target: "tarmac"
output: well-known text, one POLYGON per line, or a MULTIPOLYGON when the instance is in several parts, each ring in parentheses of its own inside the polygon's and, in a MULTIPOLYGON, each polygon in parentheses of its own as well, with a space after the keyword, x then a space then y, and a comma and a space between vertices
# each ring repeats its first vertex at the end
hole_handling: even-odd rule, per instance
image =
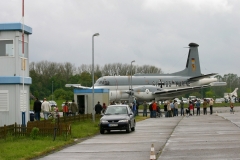
POLYGON ((137 122, 136 131, 127 134, 125 131, 113 131, 102 135, 100 134, 76 144, 40 158, 42 160, 55 160, 59 159, 78 160, 94 159, 97 160, 148 160, 153 152, 151 152, 151 146, 154 145, 154 154, 156 155, 156 159, 160 160, 179 159, 187 160, 198 159, 240 159, 240 107, 235 107, 235 113, 231 115, 229 107, 214 108, 214 112, 212 115, 206 114, 208 115, 192 116, 180 116, 168 118, 163 117, 159 118, 150 118, 143 121, 137 122))

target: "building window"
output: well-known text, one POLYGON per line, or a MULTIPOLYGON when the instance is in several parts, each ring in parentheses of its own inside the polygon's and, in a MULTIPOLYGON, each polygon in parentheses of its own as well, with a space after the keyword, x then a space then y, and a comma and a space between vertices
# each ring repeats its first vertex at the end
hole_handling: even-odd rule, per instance
POLYGON ((8 90, 0 90, 0 103, 1 101, 0 106, 0 111, 9 111, 9 95, 8 90))
POLYGON ((22 52, 22 41, 19 41, 18 44, 19 48, 18 53, 19 51, 19 56, 22 57, 28 58, 28 43, 24 42, 24 55, 22 52))
POLYGON ((0 56, 14 56, 14 55, 13 40, 0 40, 0 56))

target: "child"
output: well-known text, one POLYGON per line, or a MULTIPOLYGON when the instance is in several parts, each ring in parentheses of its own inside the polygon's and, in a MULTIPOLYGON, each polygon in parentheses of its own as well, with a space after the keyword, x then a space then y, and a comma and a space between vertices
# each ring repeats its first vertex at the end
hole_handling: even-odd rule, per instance
POLYGON ((234 106, 232 102, 230 102, 230 114, 233 113, 234 115, 234 109, 233 111, 234 106))

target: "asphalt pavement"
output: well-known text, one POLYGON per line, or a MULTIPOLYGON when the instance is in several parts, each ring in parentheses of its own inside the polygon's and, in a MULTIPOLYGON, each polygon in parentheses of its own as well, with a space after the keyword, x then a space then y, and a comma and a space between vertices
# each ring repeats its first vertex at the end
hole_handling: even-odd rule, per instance
POLYGON ((63 149, 57 152, 50 154, 38 159, 47 160, 63 159, 74 160, 84 160, 88 159, 101 160, 146 160, 150 159, 151 150, 151 146, 153 143, 156 156, 157 159, 172 159, 228 159, 240 159, 240 107, 235 107, 235 114, 230 114, 228 107, 222 107, 220 108, 214 108, 214 112, 213 115, 205 115, 195 116, 197 115, 186 117, 187 116, 182 116, 167 118, 164 117, 160 118, 151 118, 137 123, 135 132, 127 133, 124 131, 113 131, 109 133, 99 134, 91 138, 85 140, 75 145, 63 149))

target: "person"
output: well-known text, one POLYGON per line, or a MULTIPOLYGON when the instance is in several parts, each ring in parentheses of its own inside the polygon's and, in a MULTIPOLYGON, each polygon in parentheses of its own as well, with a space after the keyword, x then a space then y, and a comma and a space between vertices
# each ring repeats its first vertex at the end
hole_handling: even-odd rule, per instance
POLYGON ((129 106, 132 111, 132 105, 133 105, 130 101, 129 106))
POLYGON ((170 101, 170 106, 172 111, 172 115, 174 118, 175 114, 174 102, 170 101))
POLYGON ((153 104, 152 102, 149 106, 150 116, 150 118, 153 118, 153 114, 152 105, 153 104))
POLYGON ((184 103, 182 99, 180 103, 181 111, 181 116, 184 116, 184 103))
POLYGON ((81 105, 80 103, 79 108, 79 114, 84 114, 85 110, 85 108, 84 104, 81 105))
POLYGON ((164 106, 165 117, 167 117, 167 101, 165 101, 164 106))
POLYGON ((48 101, 47 102, 45 97, 44 100, 42 104, 41 105, 41 110, 43 111, 44 119, 47 120, 48 118, 49 112, 51 111, 51 107, 48 101))
POLYGON ((68 102, 67 99, 63 107, 63 116, 68 116, 69 112, 68 102))
POLYGON ((175 116, 178 116, 178 104, 176 100, 174 100, 174 106, 175 116))
POLYGON ((208 104, 206 99, 204 99, 203 106, 203 114, 206 115, 207 115, 207 104, 208 104))
POLYGON ((196 104, 197 112, 197 117, 199 115, 200 117, 200 100, 197 100, 196 104))
POLYGON ((193 110, 194 108, 193 103, 195 103, 191 101, 189 105, 190 116, 194 115, 193 114, 193 110))
POLYGON ((147 118, 147 105, 146 101, 144 101, 143 106, 143 117, 146 116, 147 118))
POLYGON ((102 108, 102 107, 99 101, 98 102, 95 106, 95 110, 96 114, 101 114, 102 108))
POLYGON ((234 114, 234 109, 233 111, 234 106, 232 102, 230 100, 230 113, 234 114))
POLYGON ((136 116, 138 116, 138 113, 139 105, 138 101, 134 101, 136 102, 136 116))
POLYGON ((152 117, 155 118, 156 118, 157 105, 155 101, 156 100, 153 100, 152 107, 152 117))
POLYGON ((78 107, 75 101, 76 100, 72 100, 72 102, 70 106, 70 110, 71 110, 73 116, 75 116, 78 110, 78 107))
POLYGON ((160 112, 161 109, 159 104, 157 103, 155 104, 157 104, 156 117, 161 117, 161 110, 160 112))
POLYGON ((59 117, 59 113, 57 105, 56 107, 53 107, 54 114, 54 118, 58 118, 59 117))
POLYGON ((167 111, 168 109, 167 114, 168 112, 167 117, 172 117, 172 110, 170 104, 170 102, 167 102, 167 111))
POLYGON ((40 117, 41 107, 42 103, 40 102, 38 98, 36 98, 34 103, 33 110, 35 115, 35 119, 38 121, 40 121, 40 117))
POLYGON ((132 111, 134 115, 135 117, 137 113, 136 112, 136 103, 134 101, 132 104, 132 111))
POLYGON ((195 99, 196 100, 192 100, 193 110, 193 116, 195 113, 194 114, 195 111, 195 104, 197 100, 195 99))
POLYGON ((213 110, 213 104, 214 100, 212 98, 209 102, 210 109, 210 113, 212 116, 213 110))
POLYGON ((187 108, 186 109, 186 117, 189 117, 190 113, 189 107, 187 108))
POLYGON ((106 104, 104 102, 102 108, 103 108, 102 111, 104 114, 107 108, 106 104))

